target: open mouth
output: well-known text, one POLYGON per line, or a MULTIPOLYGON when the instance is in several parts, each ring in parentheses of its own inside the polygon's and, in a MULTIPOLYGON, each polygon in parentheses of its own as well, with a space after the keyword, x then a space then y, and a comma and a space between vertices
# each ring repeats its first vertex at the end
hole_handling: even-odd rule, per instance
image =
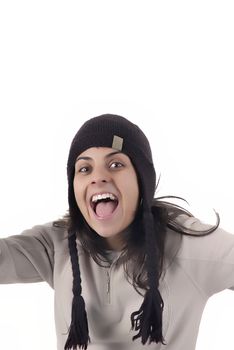
POLYGON ((114 194, 110 193, 106 193, 102 194, 94 195, 91 198, 91 206, 94 212, 98 217, 103 219, 106 218, 110 217, 116 209, 119 203, 118 199, 114 194))

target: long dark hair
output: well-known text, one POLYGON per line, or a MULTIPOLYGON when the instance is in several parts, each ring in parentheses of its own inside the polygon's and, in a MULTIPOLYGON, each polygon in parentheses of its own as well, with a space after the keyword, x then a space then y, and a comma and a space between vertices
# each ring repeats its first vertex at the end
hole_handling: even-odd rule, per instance
MULTIPOLYGON (((215 212, 216 218, 216 224, 203 231, 197 231, 182 225, 177 218, 181 215, 185 215, 188 217, 194 217, 194 215, 186 209, 177 204, 165 200, 169 198, 179 199, 188 202, 184 199, 176 196, 164 196, 153 199, 152 212, 154 219, 154 223, 158 233, 156 236, 159 254, 159 276, 161 276, 163 267, 165 242, 167 227, 175 232, 175 234, 180 234, 198 237, 210 234, 217 229, 220 223, 219 213, 215 212)), ((136 216, 133 222, 124 234, 124 240, 125 244, 118 262, 123 264, 126 277, 133 285, 136 290, 141 294, 140 289, 148 289, 146 271, 145 238, 142 229, 141 221, 142 217, 141 204, 139 206, 136 216)), ((69 212, 60 219, 52 223, 57 227, 63 227, 69 230, 72 224, 73 230, 75 225, 77 237, 83 248, 94 260, 99 266, 106 266, 107 258, 107 253, 108 247, 105 239, 100 236, 88 225, 79 211, 77 211, 77 218, 76 223, 71 223, 69 212)))

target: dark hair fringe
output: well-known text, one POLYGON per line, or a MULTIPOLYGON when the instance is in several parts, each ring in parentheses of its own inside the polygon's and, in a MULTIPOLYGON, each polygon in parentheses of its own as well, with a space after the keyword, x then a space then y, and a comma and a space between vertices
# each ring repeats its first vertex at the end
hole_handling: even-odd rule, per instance
POLYGON ((167 213, 167 221, 166 225, 173 230, 178 233, 185 235, 197 237, 208 235, 213 232, 219 227, 220 223, 220 218, 219 213, 215 210, 213 209, 215 213, 216 219, 216 223, 208 229, 206 230, 197 230, 189 229, 182 225, 178 223, 179 222, 175 219, 180 215, 186 214, 189 217, 194 217, 194 215, 186 209, 176 204, 161 200, 167 198, 173 198, 182 200, 189 204, 184 198, 176 196, 161 196, 163 197, 158 197, 154 199, 154 202, 153 207, 161 208, 166 209, 167 213))

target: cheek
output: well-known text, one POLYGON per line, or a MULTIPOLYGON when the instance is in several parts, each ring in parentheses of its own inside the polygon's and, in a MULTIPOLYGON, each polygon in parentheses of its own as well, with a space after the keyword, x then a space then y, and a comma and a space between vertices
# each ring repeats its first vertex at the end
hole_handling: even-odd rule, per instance
POLYGON ((83 201, 84 195, 82 191, 82 187, 80 183, 79 182, 79 186, 78 186, 76 181, 74 179, 73 185, 74 193, 77 205, 81 210, 84 205, 84 199, 83 201))
POLYGON ((74 179, 73 184, 73 188, 75 197, 77 202, 78 202, 79 197, 79 193, 78 188, 76 184, 76 182, 74 179))
POLYGON ((134 211, 136 211, 137 208, 139 203, 139 199, 138 188, 136 190, 136 187, 132 193, 133 194, 129 196, 129 200, 131 201, 131 206, 134 211))
POLYGON ((126 189, 125 187, 126 193, 126 199, 128 207, 132 209, 131 210, 135 211, 137 209, 139 201, 139 189, 137 180, 134 177, 133 180, 126 184, 126 189))

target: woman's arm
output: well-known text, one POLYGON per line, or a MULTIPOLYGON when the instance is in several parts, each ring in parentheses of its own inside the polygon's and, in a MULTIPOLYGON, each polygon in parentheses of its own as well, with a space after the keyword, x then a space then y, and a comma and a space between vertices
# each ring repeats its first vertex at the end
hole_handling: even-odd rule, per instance
POLYGON ((48 282, 51 287, 53 287, 53 277, 54 251, 53 242, 51 238, 47 226, 39 225, 25 231, 21 235, 17 235, 2 239, 0 239, 0 283, 18 283, 37 282, 44 281, 48 282))
MULTIPOLYGON (((230 289, 234 290, 234 234, 227 232, 221 228, 217 228, 213 233, 203 237, 195 237, 183 236, 183 240, 181 248, 177 255, 178 260, 181 266, 200 289, 209 297, 214 294, 226 289, 230 289)), ((188 219, 187 225, 191 228, 200 231, 204 230, 206 225, 195 218, 188 219)))

